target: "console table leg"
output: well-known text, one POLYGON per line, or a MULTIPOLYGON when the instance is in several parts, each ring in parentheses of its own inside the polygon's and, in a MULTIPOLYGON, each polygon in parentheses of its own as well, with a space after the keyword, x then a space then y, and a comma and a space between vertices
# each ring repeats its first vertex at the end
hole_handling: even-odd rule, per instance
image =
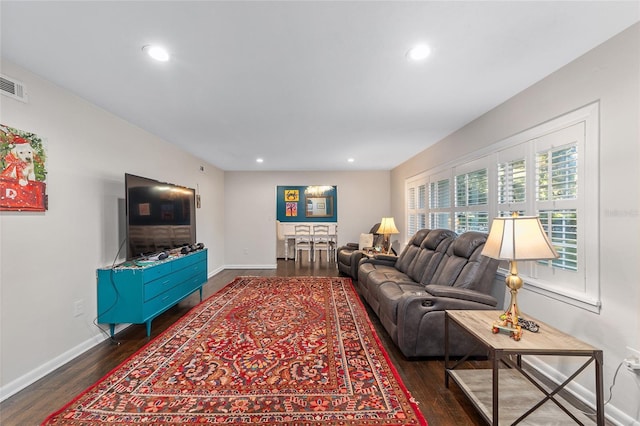
POLYGON ((449 364, 449 317, 447 312, 445 310, 444 327, 444 341, 445 347, 444 345, 445 361, 445 387, 448 388, 449 386, 449 370, 448 372, 449 364))
POLYGON ((113 339, 115 332, 115 323, 111 323, 109 324, 110 330, 110 334, 113 339))
POLYGON ((149 337, 151 333, 151 320, 147 320, 149 321, 146 321, 146 333, 147 337, 149 337))
POLYGON ((603 386, 603 351, 596 351, 594 355, 595 360, 595 364, 596 406, 597 425, 604 425, 605 423, 604 403, 603 386))
POLYGON ((499 362, 501 358, 501 351, 494 351, 492 355, 492 420, 492 424, 496 426, 499 424, 499 362))

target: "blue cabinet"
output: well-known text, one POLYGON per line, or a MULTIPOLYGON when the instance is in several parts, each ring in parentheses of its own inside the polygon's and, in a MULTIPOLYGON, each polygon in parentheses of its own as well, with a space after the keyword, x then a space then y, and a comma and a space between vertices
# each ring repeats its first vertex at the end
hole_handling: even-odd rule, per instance
POLYGON ((119 323, 146 323, 147 337, 151 331, 151 321, 156 317, 198 289, 200 293, 200 301, 202 301, 202 287, 207 280, 207 250, 205 249, 192 253, 169 258, 163 261, 154 262, 144 265, 129 263, 113 268, 97 269, 98 323, 109 323, 111 336, 114 335, 115 325, 119 323))

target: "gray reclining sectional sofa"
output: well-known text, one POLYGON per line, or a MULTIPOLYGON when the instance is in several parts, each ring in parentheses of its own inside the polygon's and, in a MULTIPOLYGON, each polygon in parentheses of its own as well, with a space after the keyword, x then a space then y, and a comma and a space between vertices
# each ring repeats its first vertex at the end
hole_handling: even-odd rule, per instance
MULTIPOLYGON (((394 342, 407 357, 444 356, 444 310, 463 309, 498 309, 496 299, 491 294, 499 261, 480 255, 488 235, 480 232, 468 232, 458 235, 452 231, 443 229, 422 229, 415 234, 398 257, 379 255, 374 258, 361 260, 359 264, 357 289, 376 314, 394 342)), ((473 339, 453 325, 450 334, 450 354, 456 356, 465 355, 476 347, 473 339)), ((488 332, 491 325, 487 324, 488 332)))

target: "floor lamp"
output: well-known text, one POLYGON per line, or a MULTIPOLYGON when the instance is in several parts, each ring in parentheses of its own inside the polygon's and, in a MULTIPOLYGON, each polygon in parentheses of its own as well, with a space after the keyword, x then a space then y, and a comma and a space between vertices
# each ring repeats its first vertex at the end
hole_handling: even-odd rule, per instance
POLYGON ((510 328, 515 328, 521 315, 517 302, 517 292, 523 285, 523 280, 518 276, 517 261, 543 260, 559 257, 544 230, 538 216, 518 216, 517 212, 510 217, 498 217, 493 220, 488 238, 481 255, 497 259, 509 261, 509 275, 505 278, 506 285, 510 292, 511 298, 509 306, 504 314, 510 328))

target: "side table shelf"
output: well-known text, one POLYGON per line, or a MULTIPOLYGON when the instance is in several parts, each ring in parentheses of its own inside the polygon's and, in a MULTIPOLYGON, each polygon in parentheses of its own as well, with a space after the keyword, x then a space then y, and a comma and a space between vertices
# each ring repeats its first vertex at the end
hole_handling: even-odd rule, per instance
POLYGON ((202 287, 207 280, 207 249, 197 252, 170 258, 165 260, 141 266, 131 266, 97 269, 98 323, 109 323, 111 336, 115 335, 115 324, 122 323, 146 324, 147 337, 151 332, 151 321, 156 317, 194 292, 198 289, 202 300, 202 287))
POLYGON ((489 424, 558 425, 591 424, 604 425, 602 351, 545 324, 540 324, 540 331, 536 333, 526 332, 520 341, 515 341, 505 334, 492 334, 491 329, 492 322, 503 312, 497 311, 447 310, 445 314, 445 386, 448 387, 450 377, 454 380, 489 424), (522 368, 522 358, 529 355, 534 356, 565 356, 586 358, 583 363, 568 379, 552 388, 539 382, 522 368), (452 323, 464 330, 488 349, 491 365, 490 369, 456 369, 466 357, 456 362, 449 359, 449 328, 452 323), (595 421, 560 397, 558 393, 580 373, 592 363, 594 363, 596 402, 595 421))

